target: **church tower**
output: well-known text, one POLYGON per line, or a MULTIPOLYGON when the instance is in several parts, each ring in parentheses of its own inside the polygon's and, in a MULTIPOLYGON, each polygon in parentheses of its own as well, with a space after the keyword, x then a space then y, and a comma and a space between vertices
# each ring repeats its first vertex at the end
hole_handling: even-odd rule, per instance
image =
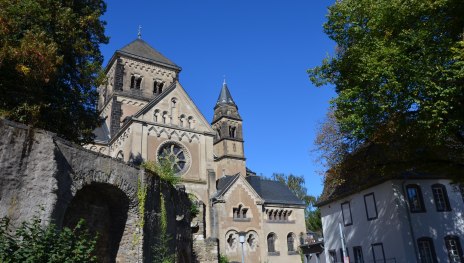
POLYGON ((214 109, 214 115, 212 123, 212 127, 216 131, 216 135, 214 139, 214 150, 216 166, 216 173, 218 178, 224 175, 234 175, 238 173, 245 177, 246 173, 246 168, 244 152, 244 145, 242 129, 242 120, 239 114, 237 106, 233 100, 225 81, 225 79, 218 99, 214 109))

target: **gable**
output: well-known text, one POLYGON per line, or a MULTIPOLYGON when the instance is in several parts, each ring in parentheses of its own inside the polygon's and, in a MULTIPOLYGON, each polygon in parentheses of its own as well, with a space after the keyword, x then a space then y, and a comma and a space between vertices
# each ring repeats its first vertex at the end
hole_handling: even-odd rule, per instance
POLYGON ((153 100, 140 110, 140 111, 133 116, 147 122, 153 122, 176 127, 183 129, 192 129, 200 132, 204 132, 214 134, 214 131, 202 114, 177 80, 175 83, 168 88, 159 96, 153 100))
POLYGON ((218 199, 223 199, 228 200, 230 195, 240 188, 239 192, 245 192, 253 199, 258 203, 263 203, 263 200, 253 188, 247 181, 244 177, 239 174, 232 176, 226 176, 226 178, 222 178, 222 180, 227 181, 227 184, 223 185, 223 189, 218 189, 218 191, 215 198, 218 199))

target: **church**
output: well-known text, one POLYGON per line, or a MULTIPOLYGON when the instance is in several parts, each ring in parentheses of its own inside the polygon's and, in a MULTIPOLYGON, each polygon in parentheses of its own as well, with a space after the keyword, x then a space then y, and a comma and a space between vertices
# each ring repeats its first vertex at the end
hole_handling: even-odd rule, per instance
POLYGON ((243 256, 246 262, 301 262, 297 247, 303 242, 306 231, 304 217, 305 203, 297 198, 284 184, 259 177, 246 167, 242 119, 226 82, 218 86, 219 96, 215 106, 213 120, 208 122, 190 98, 179 81, 180 67, 159 52, 139 37, 114 53, 105 70, 107 83, 99 88, 98 110, 104 122, 94 132, 96 136, 94 143, 84 146, 88 149, 136 165, 146 161, 168 160, 177 176, 181 177, 181 183, 200 206, 200 213, 192 222, 194 245, 205 240, 216 240, 217 253, 225 256, 232 262, 241 262, 243 256))

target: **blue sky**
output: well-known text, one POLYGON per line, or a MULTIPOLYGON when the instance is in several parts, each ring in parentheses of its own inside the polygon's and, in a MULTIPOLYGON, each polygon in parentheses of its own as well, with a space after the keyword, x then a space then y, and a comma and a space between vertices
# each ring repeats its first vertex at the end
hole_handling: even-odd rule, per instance
POLYGON ((107 23, 106 33, 110 38, 110 44, 100 47, 107 63, 113 52, 137 38, 138 25, 142 25, 142 38, 155 48, 182 68, 180 81, 207 120, 211 121, 215 104, 225 75, 229 88, 242 116, 247 166, 259 174, 271 176, 274 172, 299 175, 304 175, 309 194, 318 195, 322 192, 322 177, 319 172, 324 168, 317 162, 313 143, 318 125, 324 119, 330 99, 335 96, 333 87, 315 88, 309 80, 306 70, 319 64, 326 55, 333 53, 335 44, 323 32, 322 25, 326 18, 327 8, 334 0, 260 1, 227 0, 151 1, 132 0, 128 1, 108 1, 107 12, 103 18, 107 23))

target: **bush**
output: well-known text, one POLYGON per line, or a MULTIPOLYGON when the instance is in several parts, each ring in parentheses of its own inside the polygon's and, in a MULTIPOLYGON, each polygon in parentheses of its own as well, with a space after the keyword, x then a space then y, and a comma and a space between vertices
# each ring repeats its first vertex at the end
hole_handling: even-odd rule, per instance
POLYGON ((4 218, 0 219, 0 262, 5 263, 15 262, 36 263, 60 263, 97 262, 97 258, 93 254, 96 242, 96 238, 90 235, 85 226, 84 220, 81 220, 73 230, 65 228, 60 231, 53 223, 45 227, 41 226, 41 220, 36 217, 29 222, 23 222, 20 227, 13 231, 8 218, 4 218))
POLYGON ((160 179, 174 186, 175 185, 181 181, 180 177, 175 175, 174 171, 170 163, 166 161, 158 163, 156 163, 152 161, 142 162, 141 166, 145 169, 154 173, 160 177, 160 179))

